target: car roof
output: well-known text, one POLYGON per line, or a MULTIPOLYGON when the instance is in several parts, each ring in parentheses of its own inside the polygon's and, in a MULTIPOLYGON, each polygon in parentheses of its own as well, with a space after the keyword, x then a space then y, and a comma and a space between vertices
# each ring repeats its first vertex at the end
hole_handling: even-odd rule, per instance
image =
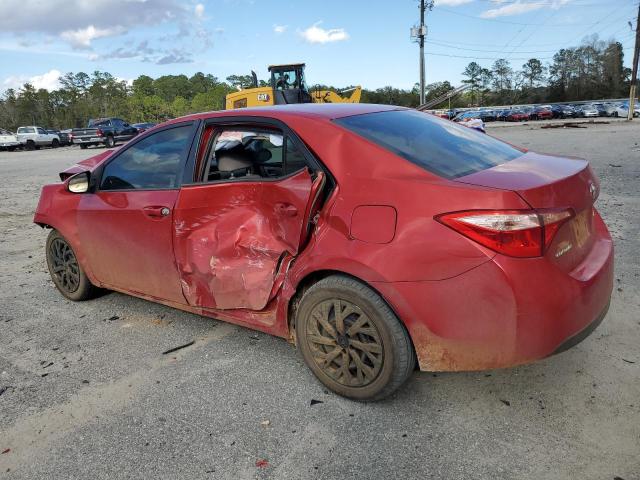
POLYGON ((396 110, 408 110, 402 107, 388 105, 368 104, 353 104, 349 103, 335 104, 323 104, 307 103, 305 104, 295 104, 264 107, 254 107, 238 109, 207 112, 189 115, 171 120, 166 123, 175 123, 187 120, 218 118, 229 116, 239 117, 240 116, 252 116, 267 117, 279 119, 288 118, 295 116, 329 120, 362 114, 396 110))

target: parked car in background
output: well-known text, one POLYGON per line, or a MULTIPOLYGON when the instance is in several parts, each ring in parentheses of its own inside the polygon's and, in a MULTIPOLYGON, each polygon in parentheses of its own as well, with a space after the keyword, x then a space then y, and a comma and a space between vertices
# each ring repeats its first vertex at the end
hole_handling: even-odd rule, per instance
POLYGON ((119 118, 108 118, 90 119, 86 128, 76 128, 72 130, 73 139, 73 143, 80 145, 81 148, 85 149, 89 146, 103 145, 108 148, 112 148, 119 142, 124 142, 129 140, 138 134, 138 130, 130 124, 119 118))
POLYGON ((526 121, 530 119, 530 117, 529 113, 525 112, 524 110, 518 109, 514 109, 509 112, 509 113, 506 118, 506 120, 511 122, 526 121))
POLYGON ((24 126, 17 129, 17 137, 19 141, 24 147, 27 150, 31 150, 38 149, 43 146, 49 146, 56 149, 60 144, 60 140, 57 134, 47 132, 44 128, 36 126, 24 126))
POLYGON ((50 134, 54 134, 58 136, 59 138, 59 145, 62 146, 67 146, 72 144, 71 139, 68 133, 55 129, 47 129, 46 132, 50 134))
POLYGON ((157 125, 156 123, 147 122, 145 123, 138 123, 131 125, 139 132, 137 133, 141 133, 157 125))
POLYGON ((15 134, 9 131, 0 128, 0 150, 4 150, 13 151, 22 146, 15 134))
POLYGON ((561 112, 561 118, 575 118, 577 117, 577 113, 575 109, 570 105, 562 105, 560 106, 561 112))
MULTIPOLYGON (((611 116, 624 118, 628 117, 629 111, 629 102, 624 102, 626 103, 619 104, 613 109, 613 113, 611 116)), ((640 116, 640 105, 636 104, 634 108, 634 118, 640 116)))
POLYGON ((611 117, 615 116, 614 112, 615 113, 617 109, 621 104, 619 103, 606 103, 605 102, 604 107, 606 114, 606 116, 611 117))
MULTIPOLYGON (((43 250, 53 284, 68 300, 88 300, 100 287, 114 290, 290 339, 319 381, 336 393, 357 400, 378 400, 391 394, 413 374, 416 365, 423 371, 488 370, 530 362, 566 350, 588 336, 606 316, 613 286, 613 240, 595 205, 600 183, 587 161, 533 153, 420 111, 384 105, 350 104, 310 104, 204 113, 171 120, 117 150, 103 152, 59 174, 62 181, 44 185, 33 222, 51 230, 43 250)), ((573 370, 574 359, 555 359, 573 370)))
POLYGON ((511 111, 510 109, 502 109, 496 111, 496 120, 499 121, 507 121, 507 118, 511 111))
POLYGON ((534 120, 545 120, 554 118, 553 112, 547 107, 538 106, 534 108, 529 117, 534 120))
POLYGON ((578 108, 577 112, 579 117, 582 118, 590 118, 599 117, 600 115, 598 109, 594 106, 590 104, 586 104, 588 105, 582 105, 578 108))
POLYGON ((597 102, 599 103, 595 103, 591 104, 598 112, 599 116, 606 117, 604 116, 608 116, 607 113, 606 109, 603 103, 597 102))
POLYGON ((479 111, 479 117, 482 122, 492 122, 496 120, 496 113, 494 110, 488 109, 483 109, 479 111))

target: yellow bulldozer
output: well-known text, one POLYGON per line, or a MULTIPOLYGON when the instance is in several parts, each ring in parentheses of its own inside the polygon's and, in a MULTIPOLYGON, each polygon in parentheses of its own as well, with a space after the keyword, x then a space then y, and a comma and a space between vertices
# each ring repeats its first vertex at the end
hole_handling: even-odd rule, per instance
POLYGON ((352 92, 348 97, 343 97, 334 91, 326 90, 309 90, 306 85, 304 73, 305 63, 277 65, 269 65, 270 79, 270 86, 258 87, 257 75, 252 70, 253 83, 252 87, 244 89, 226 95, 226 109, 234 109, 261 106, 306 103, 359 103, 361 96, 361 86, 340 92, 343 93, 352 92))

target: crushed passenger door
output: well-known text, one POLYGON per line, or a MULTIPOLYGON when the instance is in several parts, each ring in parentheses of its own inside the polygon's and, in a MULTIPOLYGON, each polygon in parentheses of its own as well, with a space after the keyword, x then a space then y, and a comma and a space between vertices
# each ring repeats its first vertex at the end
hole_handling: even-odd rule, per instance
POLYGON ((190 305, 218 309, 243 309, 262 310, 278 291, 274 286, 281 267, 297 254, 307 238, 310 219, 324 182, 324 173, 318 172, 314 180, 306 168, 290 176, 275 180, 236 181, 184 186, 181 190, 174 211, 175 255, 184 295, 190 305))

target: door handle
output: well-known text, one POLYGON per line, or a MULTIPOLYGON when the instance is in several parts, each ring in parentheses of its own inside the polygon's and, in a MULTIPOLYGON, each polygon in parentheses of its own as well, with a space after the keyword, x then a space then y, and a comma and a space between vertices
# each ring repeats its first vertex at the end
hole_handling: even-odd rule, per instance
POLYGON ((289 203, 276 203, 275 206, 276 213, 283 216, 294 217, 298 215, 298 209, 293 205, 289 203))
POLYGON ((160 218, 168 216, 170 212, 169 208, 165 206, 151 206, 147 207, 144 207, 144 211, 147 216, 156 218, 160 218))

